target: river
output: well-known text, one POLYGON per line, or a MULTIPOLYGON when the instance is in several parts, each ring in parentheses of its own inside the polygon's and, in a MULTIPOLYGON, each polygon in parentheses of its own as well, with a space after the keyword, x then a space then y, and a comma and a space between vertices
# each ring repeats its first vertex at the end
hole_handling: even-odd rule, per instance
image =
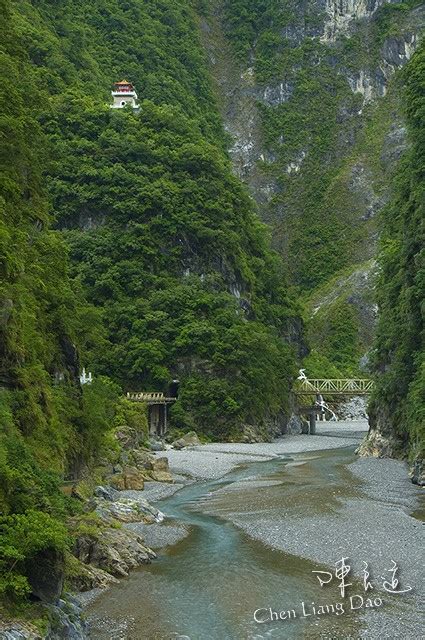
MULTIPOLYGON (((328 569, 329 562, 320 563, 314 548, 328 545, 328 536, 321 520, 337 518, 349 501, 355 502, 363 497, 363 482, 347 468, 356 460, 353 445, 331 450, 280 455, 269 461, 243 463, 223 477, 187 485, 158 505, 167 516, 167 521, 183 523, 189 528, 189 535, 176 544, 161 551, 156 561, 131 573, 130 577, 105 592, 90 605, 88 612, 92 638, 102 640, 212 640, 309 639, 357 638, 365 628, 365 609, 351 611, 349 598, 342 599, 337 583, 320 588, 315 571, 328 569), (311 559, 276 549, 275 539, 287 540, 283 547, 311 546, 311 559), (310 525, 317 521, 316 537, 310 525), (279 612, 284 619, 274 619, 279 612), (262 536, 262 527, 268 532, 262 536)), ((399 602, 394 599, 386 604, 386 619, 400 618, 399 602)), ((352 593, 362 593, 360 576, 350 578, 352 593)), ((338 561, 340 548, 323 553, 323 560, 333 556, 338 561)), ((350 555, 350 546, 347 540, 346 555, 350 555)))

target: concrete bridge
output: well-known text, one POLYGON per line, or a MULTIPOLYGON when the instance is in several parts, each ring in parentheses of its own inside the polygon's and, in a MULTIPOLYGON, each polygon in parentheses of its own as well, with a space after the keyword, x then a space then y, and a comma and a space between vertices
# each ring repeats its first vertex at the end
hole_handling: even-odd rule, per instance
POLYGON ((130 392, 126 394, 128 400, 136 402, 143 402, 147 404, 148 408, 148 416, 149 434, 152 436, 163 437, 167 431, 168 413, 167 411, 168 405, 176 401, 177 397, 166 397, 163 393, 155 392, 130 392))

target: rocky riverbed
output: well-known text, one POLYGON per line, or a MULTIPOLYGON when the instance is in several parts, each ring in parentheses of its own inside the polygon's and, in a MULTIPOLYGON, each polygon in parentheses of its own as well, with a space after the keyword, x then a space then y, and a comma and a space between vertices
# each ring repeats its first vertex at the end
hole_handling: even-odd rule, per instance
MULTIPOLYGON (((171 471, 178 481, 172 485, 146 484, 143 494, 166 514, 164 523, 128 523, 124 525, 141 535, 145 543, 158 553, 159 559, 147 568, 131 574, 128 582, 123 582, 90 604, 89 619, 93 638, 166 639, 183 634, 192 639, 224 640, 228 638, 321 638, 332 630, 327 624, 294 630, 294 635, 287 635, 284 628, 268 630, 269 635, 262 635, 264 628, 248 629, 230 620, 227 630, 212 618, 208 630, 185 619, 186 591, 191 588, 185 581, 197 582, 199 572, 212 568, 205 556, 214 553, 215 545, 203 548, 212 528, 221 539, 215 567, 220 571, 223 555, 233 539, 230 563, 241 554, 228 579, 244 582, 243 568, 246 560, 241 545, 253 553, 249 539, 258 541, 253 560, 260 575, 268 561, 268 554, 285 554, 276 556, 278 565, 286 557, 276 581, 276 590, 289 566, 295 562, 299 584, 287 575, 283 584, 292 584, 292 593, 309 593, 311 587, 299 573, 299 565, 308 573, 314 565, 330 569, 340 557, 348 557, 354 573, 359 577, 366 561, 375 580, 373 593, 382 597, 381 576, 389 577, 393 559, 398 563, 401 582, 413 588, 406 596, 390 596, 390 606, 380 609, 362 610, 332 631, 338 639, 342 629, 352 629, 355 637, 380 638, 419 638, 421 634, 419 605, 422 575, 421 521, 410 514, 420 511, 420 489, 410 483, 404 463, 392 460, 358 459, 352 454, 365 434, 367 424, 361 421, 318 424, 318 435, 284 437, 272 443, 238 444, 211 444, 167 452, 171 471), (155 622, 147 610, 157 611, 158 604, 146 590, 154 587, 166 601, 162 622, 155 622), (140 603, 149 621, 141 627, 140 603), (169 581, 181 583, 174 592, 169 581)), ((121 491, 120 496, 135 500, 139 492, 121 491)), ((256 575, 246 577, 257 588, 256 575)), ((216 593, 218 607, 221 602, 221 587, 216 593)), ((273 582, 274 574, 270 569, 269 581, 273 582)), ((313 596, 320 599, 320 591, 313 596)))
MULTIPOLYGON (((111 483, 96 487, 93 497, 87 499, 87 507, 102 523, 102 529, 94 532, 90 526, 78 531, 74 553, 78 565, 67 582, 81 593, 59 602, 53 613, 57 623, 48 638, 114 640, 168 640, 179 637, 194 640, 284 639, 365 638, 377 639, 420 638, 423 562, 421 489, 409 481, 406 464, 390 459, 359 458, 354 454, 367 430, 366 421, 318 423, 316 436, 300 435, 284 436, 271 443, 217 443, 202 445, 193 440, 178 448, 152 453, 130 451, 131 463, 114 470, 111 483), (317 586, 312 571, 332 571, 343 556, 351 566, 350 587, 362 594, 361 576, 367 562, 374 597, 382 600, 387 606, 359 610, 339 618, 296 620, 290 626, 254 623, 251 615, 259 602, 278 609, 285 602, 299 608, 301 601, 321 603, 327 594, 317 586), (388 582, 393 561, 397 563, 400 586, 413 587, 406 595, 388 595, 381 587, 385 577, 388 582), (88 624, 80 617, 80 606, 87 612, 88 624)), ((9 626, 7 633, 0 629, 0 638, 18 640, 41 637, 28 626, 9 626)), ((338 594, 335 588, 328 596, 336 601, 338 594)))

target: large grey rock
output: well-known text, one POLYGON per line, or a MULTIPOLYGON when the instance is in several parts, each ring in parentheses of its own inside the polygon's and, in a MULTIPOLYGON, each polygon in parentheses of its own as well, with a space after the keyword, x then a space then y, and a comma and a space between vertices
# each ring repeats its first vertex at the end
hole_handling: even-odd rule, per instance
POLYGON ((416 484, 420 486, 425 486, 425 464, 423 459, 418 459, 414 461, 414 462, 410 470, 410 476, 412 483, 416 484))
POLYGON ((297 415, 293 414, 290 418, 287 425, 286 431, 288 434, 295 435, 303 433, 303 421, 302 417, 297 415))
POLYGON ((151 441, 149 444, 150 447, 152 451, 160 451, 164 450, 164 444, 160 441, 151 441))
POLYGON ((115 577, 103 570, 94 566, 85 564, 74 558, 73 561, 73 570, 67 574, 67 584, 69 589, 78 593, 90 591, 94 589, 106 589, 110 584, 119 582, 115 577))
POLYGON ((399 444, 393 437, 384 435, 379 431, 375 429, 371 429, 366 437, 356 451, 358 455, 366 457, 386 458, 397 457, 397 453, 399 448, 399 444))
POLYGON ((148 524, 154 522, 161 522, 164 518, 163 514, 146 500, 140 497, 136 499, 130 499, 124 498, 119 501, 111 502, 98 498, 95 511, 105 523, 112 523, 117 520, 124 523, 133 522, 144 522, 148 524))
POLYGON ((16 621, 6 622, 0 622, 0 640, 41 640, 41 636, 35 628, 28 624, 16 621))
POLYGON ((196 446, 201 444, 201 443, 195 431, 191 431, 186 434, 172 443, 173 447, 176 449, 182 449, 188 446, 196 446))
POLYGON ((94 495, 99 498, 102 498, 109 501, 113 501, 117 499, 119 496, 119 492, 115 489, 111 487, 107 486, 97 486, 94 491, 94 495))
POLYGON ((49 608, 49 614, 50 628, 44 640, 85 640, 89 637, 88 632, 87 624, 84 619, 82 613, 82 609, 80 605, 73 597, 68 594, 65 599, 61 599, 56 606, 49 608))
POLYGON ((89 637, 88 632, 87 625, 82 614, 82 608, 75 598, 68 594, 63 599, 59 599, 56 605, 51 604, 46 606, 49 620, 48 629, 42 636, 34 626, 28 623, 21 621, 0 622, 0 640, 85 640, 89 637))
POLYGON ((74 555, 82 562, 86 564, 91 564, 117 577, 124 577, 128 575, 129 570, 143 564, 149 563, 157 556, 152 550, 145 546, 143 540, 136 534, 130 531, 123 529, 106 529, 101 537, 97 537, 87 534, 82 535, 77 538, 74 547, 74 555))

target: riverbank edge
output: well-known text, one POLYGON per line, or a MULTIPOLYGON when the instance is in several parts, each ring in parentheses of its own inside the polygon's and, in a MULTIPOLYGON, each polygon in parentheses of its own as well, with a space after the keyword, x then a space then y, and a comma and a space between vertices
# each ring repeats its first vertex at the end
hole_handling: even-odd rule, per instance
MULTIPOLYGON (((282 457, 357 446, 366 432, 367 428, 365 421, 352 422, 339 424, 337 431, 333 422, 331 428, 331 436, 323 433, 326 428, 326 423, 319 428, 319 437, 304 435, 286 435, 272 442, 250 443, 212 443, 203 445, 186 447, 180 450, 173 449, 166 452, 170 470, 176 483, 166 485, 152 482, 146 483, 143 491, 125 490, 119 492, 119 499, 137 500, 142 497, 150 502, 157 508, 161 509, 161 502, 189 484, 211 480, 221 479, 241 465, 257 462, 264 462, 282 457)), ((127 523, 125 527, 138 533, 148 548, 153 548, 156 553, 163 553, 167 547, 172 547, 191 533, 180 523, 170 522, 165 512, 165 520, 159 524, 127 523), (163 544, 156 544, 151 539, 158 540, 158 529, 163 531, 168 528, 170 535, 163 537, 163 544)), ((73 594, 84 608, 112 586, 106 584, 105 588, 92 590, 73 594)))

